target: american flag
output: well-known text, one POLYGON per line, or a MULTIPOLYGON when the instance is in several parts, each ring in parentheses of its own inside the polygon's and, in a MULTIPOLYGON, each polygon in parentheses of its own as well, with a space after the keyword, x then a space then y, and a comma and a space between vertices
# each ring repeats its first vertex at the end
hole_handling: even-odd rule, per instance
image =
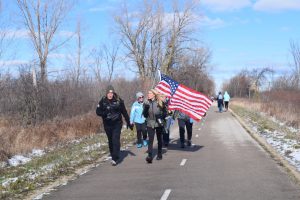
POLYGON ((193 119, 197 121, 200 121, 206 112, 209 108, 211 106, 212 102, 208 97, 199 92, 180 84, 174 80, 167 76, 163 74, 161 74, 161 80, 155 88, 160 93, 165 95, 170 99, 168 107, 169 110, 176 110, 180 111, 184 113, 193 119))

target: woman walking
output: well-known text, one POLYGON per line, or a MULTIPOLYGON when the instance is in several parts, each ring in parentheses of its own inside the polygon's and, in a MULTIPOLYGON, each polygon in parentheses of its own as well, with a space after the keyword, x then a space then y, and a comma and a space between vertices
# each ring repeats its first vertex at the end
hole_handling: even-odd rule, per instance
POLYGON ((224 98, 225 107, 225 111, 228 111, 229 102, 230 98, 230 96, 227 91, 225 91, 224 98))
POLYGON ((223 101, 223 96, 221 92, 219 92, 217 99, 219 111, 221 113, 223 109, 224 102, 223 101))
POLYGON ((117 165, 118 159, 119 161, 120 145, 120 137, 122 125, 122 114, 125 119, 127 123, 127 127, 130 127, 131 131, 133 128, 130 124, 129 117, 123 101, 115 92, 113 87, 112 86, 108 86, 106 90, 106 96, 102 97, 97 107, 96 112, 97 115, 102 117, 103 121, 104 128, 108 139, 108 141, 110 153, 112 157, 111 163, 113 166, 117 165))
POLYGON ((130 119, 130 123, 132 127, 135 123, 135 125, 137 133, 137 148, 141 148, 143 146, 147 146, 147 132, 146 128, 145 117, 143 116, 143 112, 144 96, 142 92, 138 92, 136 95, 136 99, 137 99, 133 104, 131 108, 130 119))
POLYGON ((162 137, 164 125, 164 120, 166 116, 166 107, 163 102, 159 96, 159 94, 155 89, 151 89, 148 93, 148 102, 146 102, 145 101, 143 114, 146 119, 147 125, 147 129, 149 138, 148 149, 148 155, 146 158, 147 163, 152 163, 153 157, 153 147, 154 135, 156 134, 158 145, 157 155, 156 159, 161 161, 162 157, 162 137))

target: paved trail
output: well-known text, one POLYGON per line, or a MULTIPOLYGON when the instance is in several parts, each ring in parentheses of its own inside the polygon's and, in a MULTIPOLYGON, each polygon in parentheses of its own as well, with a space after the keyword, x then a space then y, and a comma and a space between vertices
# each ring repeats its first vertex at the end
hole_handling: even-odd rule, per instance
POLYGON ((208 113, 207 118, 200 123, 194 124, 193 131, 193 140, 194 146, 191 148, 180 149, 177 144, 178 134, 177 128, 172 131, 173 142, 168 149, 164 151, 163 160, 159 161, 154 159, 152 164, 146 164, 145 160, 146 154, 145 155, 146 148, 138 149, 133 147, 127 151, 122 152, 123 159, 122 163, 115 167, 111 166, 108 162, 103 164, 82 176, 78 179, 44 197, 44 199, 67 200, 71 199, 90 200, 171 200, 277 200, 300 199, 300 190, 299 186, 293 183, 283 169, 277 165, 264 150, 254 141, 229 112, 223 113, 216 113, 217 108, 213 106, 208 113))

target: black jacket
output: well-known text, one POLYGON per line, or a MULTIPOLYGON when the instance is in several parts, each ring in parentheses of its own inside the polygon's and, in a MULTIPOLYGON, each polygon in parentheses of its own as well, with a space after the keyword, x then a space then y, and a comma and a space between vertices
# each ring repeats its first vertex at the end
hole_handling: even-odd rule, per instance
POLYGON ((107 99, 107 97, 104 97, 100 100, 96 110, 96 113, 97 115, 102 117, 103 121, 104 124, 108 125, 112 125, 116 123, 122 123, 122 114, 125 119, 128 126, 130 123, 129 117, 126 109, 124 103, 124 101, 120 98, 113 96, 115 97, 111 100, 107 99))

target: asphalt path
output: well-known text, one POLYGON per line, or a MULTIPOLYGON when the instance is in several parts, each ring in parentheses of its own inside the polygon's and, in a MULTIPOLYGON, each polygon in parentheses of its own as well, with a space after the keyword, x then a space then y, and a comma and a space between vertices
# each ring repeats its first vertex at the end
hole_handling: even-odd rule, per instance
POLYGON ((215 104, 210 109, 205 119, 201 122, 193 124, 193 147, 183 149, 179 148, 178 140, 179 134, 176 120, 171 135, 172 141, 168 149, 164 148, 162 160, 158 161, 154 158, 152 165, 145 162, 146 152, 146 147, 139 149, 132 147, 121 152, 122 160, 118 166, 111 166, 109 161, 102 164, 75 180, 59 188, 42 199, 69 200, 73 199, 88 200, 203 200, 279 200, 300 199, 300 186, 295 184, 283 168, 278 165, 248 134, 229 112, 218 113, 215 104))

